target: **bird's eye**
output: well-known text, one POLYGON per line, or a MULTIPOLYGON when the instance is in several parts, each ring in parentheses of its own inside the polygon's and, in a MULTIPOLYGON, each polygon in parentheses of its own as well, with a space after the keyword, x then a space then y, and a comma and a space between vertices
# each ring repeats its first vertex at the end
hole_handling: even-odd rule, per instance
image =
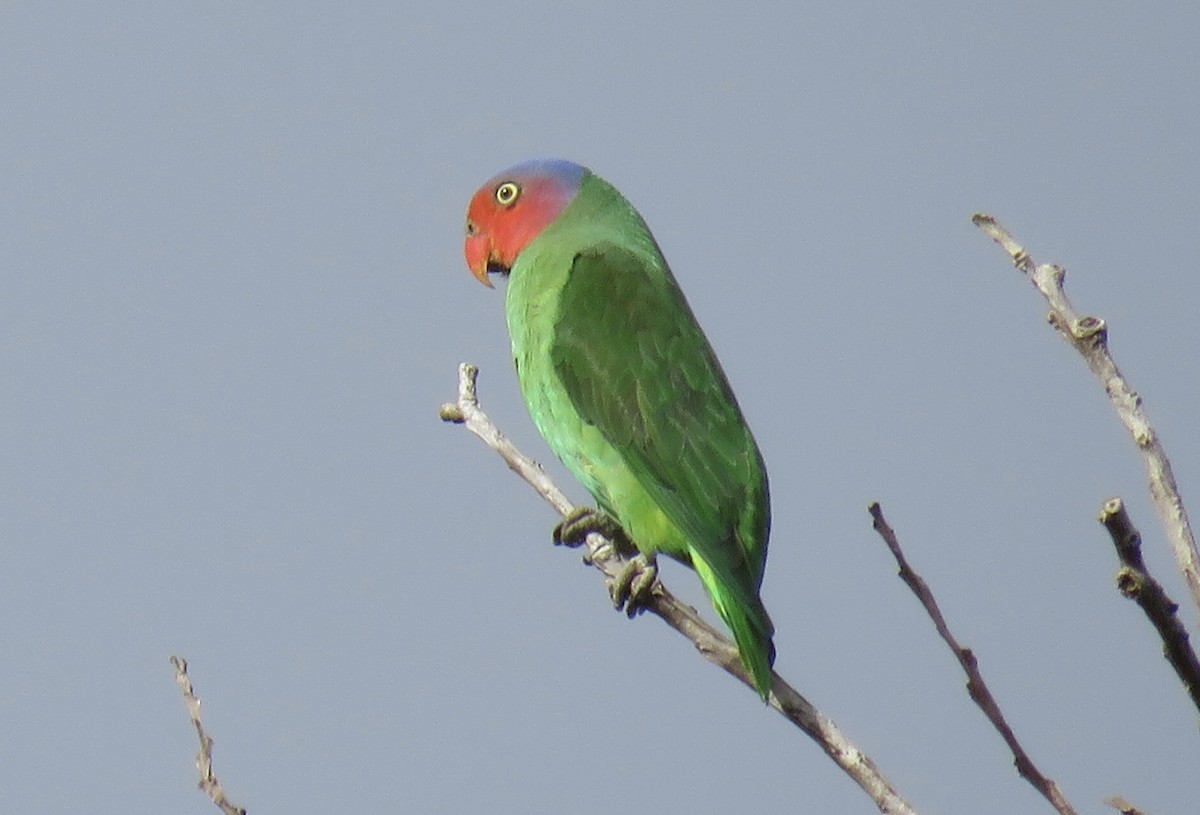
POLYGON ((517 200, 520 194, 521 190, 520 186, 513 182, 504 182, 497 187, 495 191, 495 200, 503 207, 511 207, 517 200))

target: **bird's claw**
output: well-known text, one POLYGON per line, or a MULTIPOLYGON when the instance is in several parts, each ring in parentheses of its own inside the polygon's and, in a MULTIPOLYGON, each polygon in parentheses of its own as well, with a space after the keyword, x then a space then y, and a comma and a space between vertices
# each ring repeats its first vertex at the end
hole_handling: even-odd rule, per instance
POLYGON ((657 565, 654 559, 640 553, 625 563, 618 575, 610 580, 608 586, 614 609, 623 610, 631 618, 646 608, 653 594, 653 590, 657 579, 657 565))
POLYGON ((578 507, 573 510, 558 524, 554 527, 552 535, 554 545, 576 548, 584 544, 589 533, 596 532, 615 542, 624 539, 624 533, 615 521, 601 510, 590 507, 578 507))
MULTIPOLYGON (((589 507, 577 507, 553 528, 553 544, 575 548, 584 545, 589 534, 595 531, 612 543, 613 550, 622 555, 636 554, 624 563, 619 573, 608 581, 609 594, 615 608, 626 612, 631 618, 644 609, 652 595, 657 576, 657 566, 654 560, 639 553, 620 525, 610 516, 601 510, 589 507)), ((593 555, 604 560, 614 552, 587 549, 584 555, 585 562, 591 564, 593 555)))

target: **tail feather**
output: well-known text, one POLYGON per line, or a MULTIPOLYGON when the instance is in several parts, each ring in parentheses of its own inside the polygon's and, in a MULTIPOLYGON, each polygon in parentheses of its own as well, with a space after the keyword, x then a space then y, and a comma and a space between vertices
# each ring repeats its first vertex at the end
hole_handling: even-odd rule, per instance
POLYGON ((769 617, 757 594, 753 594, 753 603, 749 605, 727 588, 706 563, 693 552, 692 563, 716 610, 731 631, 738 648, 741 660, 749 673, 760 696, 766 701, 770 692, 772 668, 775 657, 775 648, 772 640, 774 629, 769 617))

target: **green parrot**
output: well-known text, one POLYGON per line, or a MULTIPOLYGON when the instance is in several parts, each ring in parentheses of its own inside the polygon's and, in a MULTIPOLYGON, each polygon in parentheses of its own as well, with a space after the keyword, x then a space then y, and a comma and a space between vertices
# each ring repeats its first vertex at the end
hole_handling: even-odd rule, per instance
POLYGON ((659 552, 693 568, 738 645, 740 656, 763 700, 768 698, 774 654, 773 625, 759 595, 765 565, 770 519, 768 484, 763 460, 722 369, 643 218, 614 187, 585 168, 564 160, 536 160, 519 164, 489 180, 472 198, 467 215, 465 253, 471 273, 490 288, 490 273, 507 277, 506 315, 519 382, 532 419, 555 454, 592 495, 603 513, 618 523, 651 569, 659 552))

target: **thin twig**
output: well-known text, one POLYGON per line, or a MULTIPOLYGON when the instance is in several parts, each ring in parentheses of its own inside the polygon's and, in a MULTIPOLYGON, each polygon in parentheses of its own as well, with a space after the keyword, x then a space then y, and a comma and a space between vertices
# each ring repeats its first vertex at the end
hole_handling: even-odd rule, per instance
POLYGON ((1117 586, 1125 596, 1136 601, 1157 631, 1162 641, 1164 655, 1176 672, 1193 702, 1200 711, 1200 662, 1190 644, 1187 631, 1176 615, 1178 607, 1167 595, 1157 580, 1150 575, 1141 553, 1141 537, 1131 520, 1121 499, 1117 497, 1106 501, 1098 518, 1109 533, 1122 566, 1117 575, 1117 586))
POLYGON ((1119 417, 1131 434, 1146 466, 1150 493, 1196 607, 1200 612, 1200 553, 1167 456, 1144 410, 1141 398, 1120 372, 1109 351, 1105 320, 1092 316, 1080 316, 1074 310, 1064 290, 1065 269, 1053 264, 1036 265, 1026 250, 991 216, 976 213, 972 221, 1005 250, 1019 270, 1024 273, 1050 305, 1049 321, 1080 354, 1104 387, 1119 417))
MULTIPOLYGON (((903 799, 870 758, 849 741, 834 723, 777 674, 773 673, 769 704, 819 744, 831 759, 867 793, 882 812, 897 815, 915 815, 915 810, 903 799)), ((537 463, 520 452, 499 430, 479 406, 476 390, 477 367, 463 363, 459 368, 458 396, 456 402, 442 405, 440 415, 444 421, 462 424, 501 456, 510 468, 534 488, 561 515, 566 516, 576 509, 537 463)), ((644 608, 688 638, 703 656, 752 689, 754 685, 740 659, 735 645, 699 617, 696 610, 676 598, 660 581, 656 581, 644 608)), ((628 561, 611 541, 592 531, 585 542, 584 561, 602 572, 610 582, 618 577, 628 561)))
POLYGON ((897 536, 884 517, 880 504, 874 501, 868 508, 873 520, 873 527, 889 548, 899 567, 899 575, 917 597, 934 623, 938 633, 955 655, 967 677, 967 687, 970 697, 982 711, 1007 744, 1014 758, 1014 764, 1019 774, 1044 796, 1061 815, 1077 815, 1075 810, 1052 779, 1045 776, 1037 767, 1019 742, 990 691, 979 668, 977 659, 970 648, 961 646, 950 630, 936 600, 924 579, 911 568, 901 548, 897 536))
POLYGON ((225 815, 246 815, 246 810, 237 806, 228 800, 220 782, 212 771, 212 754, 213 740, 206 732, 202 724, 200 708, 201 703, 195 692, 188 674, 188 665, 186 660, 177 656, 171 656, 170 661, 176 672, 176 680, 180 687, 200 743, 200 749, 197 755, 196 765, 200 775, 198 786, 225 815))

